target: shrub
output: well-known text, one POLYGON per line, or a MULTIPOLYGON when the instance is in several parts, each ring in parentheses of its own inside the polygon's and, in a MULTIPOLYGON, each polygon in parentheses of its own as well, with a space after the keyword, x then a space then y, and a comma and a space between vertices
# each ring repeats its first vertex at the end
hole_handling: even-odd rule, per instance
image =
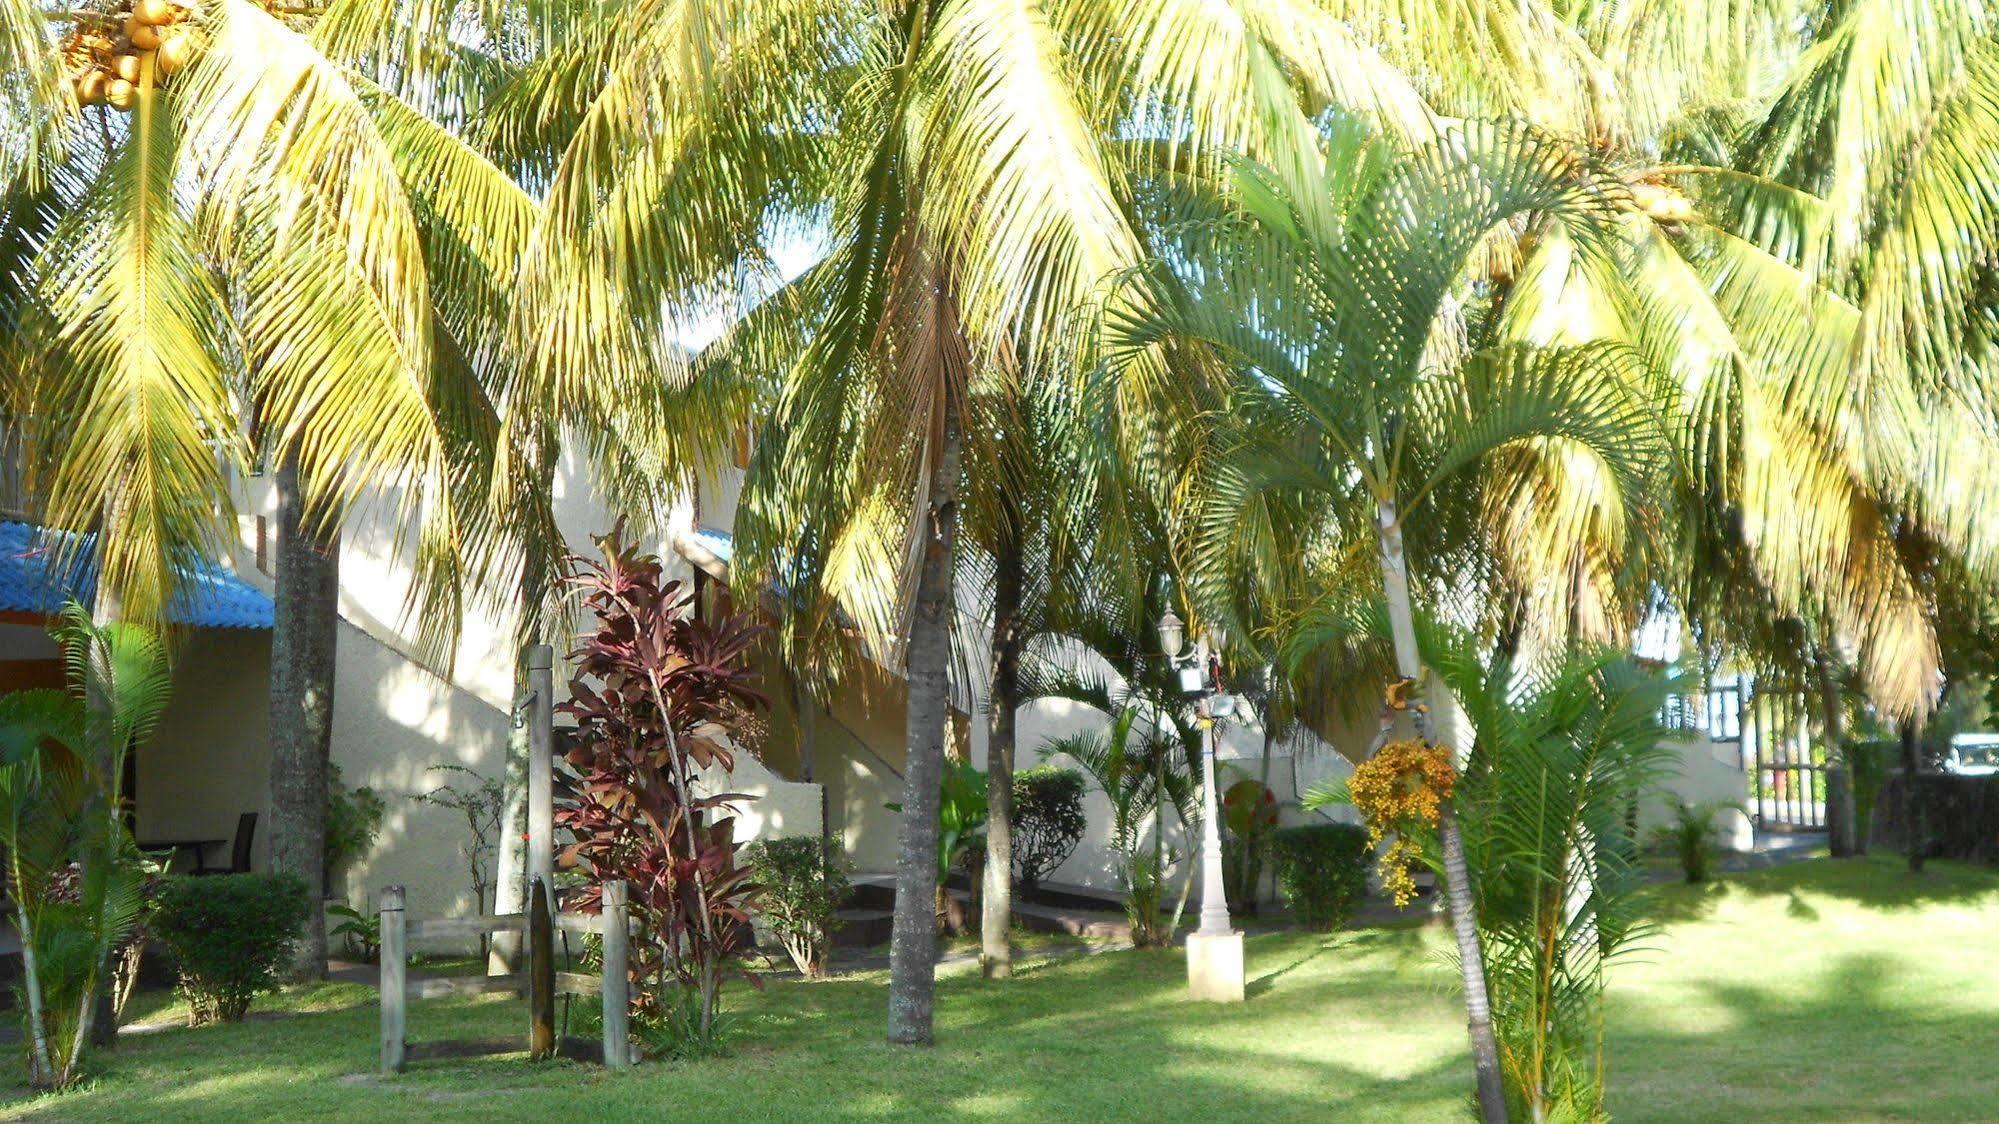
POLYGON ((1305 926, 1313 931, 1326 932, 1339 929, 1349 921, 1365 892, 1370 850, 1366 830, 1351 824, 1316 824, 1275 830, 1271 836, 1270 850, 1282 894, 1305 926))
POLYGON ((343 938, 348 955, 359 962, 376 963, 379 957, 380 941, 380 916, 377 912, 338 904, 327 906, 327 914, 341 919, 339 924, 328 930, 328 936, 343 938))
POLYGON ((569 585, 593 621, 580 636, 569 700, 556 709, 574 720, 554 823, 574 839, 562 854, 565 867, 589 870, 589 883, 567 897, 566 909, 599 913, 604 883, 622 879, 629 888, 632 921, 644 938, 633 943, 629 965, 634 1032, 653 1055, 687 1056, 712 1051, 721 1042, 716 1020, 724 975, 737 954, 757 892, 748 870, 737 864, 733 804, 748 798, 728 791, 726 782, 754 709, 766 703, 747 656, 760 631, 746 617, 721 613, 713 621, 695 618, 691 593, 682 582, 667 580, 658 559, 623 544, 623 523, 597 541, 602 559, 572 556, 569 585), (722 777, 715 786, 701 780, 704 769, 722 777))
POLYGON ((1717 843, 1716 815, 1723 810, 1739 806, 1730 802, 1712 802, 1690 803, 1672 792, 1666 795, 1672 818, 1670 822, 1656 827, 1653 834, 1656 843, 1672 851, 1679 861, 1684 879, 1688 883, 1704 882, 1711 872, 1717 843))
POLYGON ((1867 853, 1871 842, 1878 797, 1899 758, 1899 744, 1891 740, 1852 741, 1844 748, 1853 788, 1856 824, 1855 836, 1858 852, 1867 853))
POLYGON ((189 1005, 194 1026, 216 1021, 240 1021, 255 994, 277 990, 311 906, 305 881, 292 874, 247 873, 219 876, 174 878, 165 883, 151 924, 177 966, 180 992, 189 1005))
POLYGON ((324 846, 325 883, 330 892, 337 886, 349 865, 372 850, 386 813, 386 804, 380 795, 367 785, 347 789, 338 764, 329 764, 327 813, 324 846))
POLYGON ((1079 770, 1044 765, 1018 772, 1013 778, 1013 861, 1015 878, 1024 890, 1030 892, 1073 854, 1087 826, 1083 805, 1085 778, 1079 770))
POLYGON ((761 888, 759 907, 762 918, 783 944, 796 967, 810 979, 826 975, 827 952, 833 930, 837 927, 837 912, 849 889, 848 879, 828 840, 818 836, 757 841, 745 848, 742 856, 761 888))

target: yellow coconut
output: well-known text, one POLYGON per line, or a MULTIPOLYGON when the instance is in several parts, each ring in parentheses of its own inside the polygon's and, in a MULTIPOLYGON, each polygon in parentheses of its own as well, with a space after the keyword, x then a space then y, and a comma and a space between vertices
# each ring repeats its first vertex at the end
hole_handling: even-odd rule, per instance
POLYGON ((139 81, 142 69, 140 57, 136 54, 121 54, 116 59, 113 66, 113 72, 118 78, 130 83, 135 83, 139 81))
POLYGON ((107 80, 105 74, 101 71, 93 69, 80 76, 76 83, 76 94, 79 104, 92 105, 103 101, 106 93, 107 80))
POLYGON ((159 48, 161 41, 161 33, 155 26, 139 21, 137 15, 127 17, 124 30, 133 47, 139 50, 153 50, 159 48))
POLYGON ((135 102, 137 90, 133 83, 121 78, 110 81, 105 91, 105 99, 113 107, 122 111, 130 109, 135 102))
POLYGON ((156 57, 160 72, 165 75, 172 75, 193 61, 197 48, 197 42, 193 34, 183 31, 173 31, 162 36, 162 43, 156 57))
POLYGON ((172 21, 174 13, 174 5, 167 0, 138 0, 133 6, 132 13, 135 19, 147 25, 158 26, 172 21))

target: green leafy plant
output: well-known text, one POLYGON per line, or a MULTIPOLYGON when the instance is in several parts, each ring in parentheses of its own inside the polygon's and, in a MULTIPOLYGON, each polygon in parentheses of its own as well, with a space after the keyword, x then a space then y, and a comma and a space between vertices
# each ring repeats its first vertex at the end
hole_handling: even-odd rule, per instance
MULTIPOLYGON (((987 818, 986 774, 967 763, 955 762, 946 764, 940 784, 939 823, 937 854, 939 879, 943 879, 962 866, 983 836, 987 818)), ((888 802, 884 807, 899 813, 903 810, 900 802, 888 802)))
POLYGON ((191 1024, 241 1021, 255 995, 278 990, 311 905, 304 880, 290 874, 247 873, 217 876, 174 878, 164 883, 153 926, 176 966, 180 993, 189 1006, 191 1024))
POLYGON ((838 924, 837 913, 850 888, 847 875, 831 841, 820 836, 754 841, 741 854, 762 889, 758 902, 760 917, 782 943, 795 966, 808 978, 822 978, 826 973, 831 936, 838 924))
POLYGON ((1654 844, 1671 851, 1679 862, 1685 882, 1703 883, 1710 875, 1719 840, 1716 816, 1725 810, 1742 807, 1739 803, 1724 801, 1688 802, 1675 793, 1666 793, 1665 798, 1671 819, 1653 829, 1654 844))
POLYGON ((1017 772, 1013 779, 1013 875, 1024 892, 1032 893, 1040 883, 1073 854, 1088 826, 1083 805, 1086 779, 1079 770, 1051 765, 1043 765, 1017 772))
POLYGON ((338 885, 349 866, 372 849, 386 814, 386 802, 369 786, 346 788, 338 763, 330 763, 328 769, 328 799, 324 848, 326 881, 329 892, 338 885))
POLYGON ((1140 727, 1138 706, 1129 705, 1115 711, 1107 729, 1080 732, 1046 742, 1044 754, 1062 753, 1079 762, 1104 793, 1112 808, 1111 842, 1135 946, 1158 947, 1170 942, 1173 926, 1164 913, 1166 868, 1171 859, 1163 839, 1163 808, 1168 805, 1178 808, 1184 822, 1190 822, 1193 788, 1187 743, 1173 731, 1140 727))
POLYGON ((328 936, 342 938, 351 957, 360 962, 373 963, 378 960, 380 945, 380 917, 376 912, 359 910, 344 904, 327 905, 327 913, 342 920, 328 931, 328 936))
POLYGON ((141 854, 133 863, 140 877, 139 906, 130 929, 111 953, 111 1013, 114 1020, 121 1020, 138 986, 146 950, 152 941, 151 920, 158 903, 159 891, 168 863, 141 854))
MULTIPOLYGON (((965 762, 947 762, 942 772, 939 790, 937 848, 938 874, 935 895, 935 907, 940 931, 952 931, 959 927, 953 917, 946 882, 954 871, 964 870, 971 874, 971 885, 976 896, 980 882, 979 871, 971 869, 983 858, 983 841, 989 811, 986 774, 965 762)), ((884 806, 900 814, 903 806, 895 801, 884 806)), ((967 920, 979 916, 976 904, 966 915, 967 920)))
POLYGON ((739 743, 765 699, 748 656, 759 629, 739 614, 697 619, 685 585, 666 579, 658 559, 623 544, 623 525, 596 540, 601 558, 570 557, 570 585, 593 620, 581 637, 568 699, 557 710, 575 721, 554 822, 574 840, 560 853, 563 867, 587 873, 587 882, 566 897, 570 910, 600 912, 604 885, 619 879, 627 886, 635 932, 629 965, 634 1032, 653 1055, 692 1056, 721 1048, 720 989, 748 931, 759 888, 739 860, 732 805, 749 797, 725 790, 739 743))
POLYGON ((429 770, 456 778, 410 798, 417 802, 457 812, 464 821, 466 833, 460 852, 466 865, 475 912, 485 912, 495 881, 492 864, 505 805, 505 790, 502 780, 488 777, 470 768, 454 764, 437 764, 429 770))
POLYGON ((1220 823, 1225 897, 1234 909, 1253 915, 1256 911, 1256 899, 1269 849, 1270 836, 1279 825, 1279 809, 1275 794, 1259 781, 1246 777, 1236 781, 1223 790, 1220 802, 1220 823))
POLYGON ((1603 1118, 1605 1055, 1603 997, 1609 967, 1652 930, 1639 898, 1644 882, 1630 810, 1677 760, 1676 736, 1660 724, 1665 704, 1678 688, 1673 675, 1612 650, 1582 650, 1525 669, 1503 658, 1485 662, 1470 642, 1433 637, 1433 668, 1459 701, 1477 737, 1454 791, 1465 834, 1507 1095, 1516 1119, 1594 1120, 1603 1118))
POLYGON ((95 626, 82 606, 70 602, 53 632, 66 654, 69 690, 27 690, 0 696, 0 847, 5 849, 7 887, 21 944, 20 998, 31 1087, 60 1089, 76 1082, 96 1015, 96 996, 141 920, 146 903, 147 864, 126 829, 116 791, 128 751, 149 737, 170 695, 170 678, 164 650, 152 633, 128 625, 95 626))
POLYGON ((1366 895, 1368 866, 1373 858, 1366 830, 1356 824, 1326 823, 1275 829, 1269 834, 1269 851, 1282 895, 1303 926, 1316 932, 1330 932, 1345 927, 1366 895))

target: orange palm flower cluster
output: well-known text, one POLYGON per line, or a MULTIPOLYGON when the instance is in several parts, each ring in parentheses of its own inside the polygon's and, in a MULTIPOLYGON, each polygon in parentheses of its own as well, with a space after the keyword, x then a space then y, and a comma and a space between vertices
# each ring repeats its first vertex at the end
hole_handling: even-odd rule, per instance
POLYGON ((1391 835, 1395 836, 1378 859, 1382 885, 1400 908, 1412 901, 1416 888, 1408 869, 1420 850, 1408 836, 1414 828, 1433 828, 1438 824, 1443 801, 1450 798, 1457 774, 1449 747, 1428 745, 1415 739, 1387 743, 1375 756, 1357 766, 1348 784, 1353 803, 1365 818, 1371 844, 1377 846, 1391 835))

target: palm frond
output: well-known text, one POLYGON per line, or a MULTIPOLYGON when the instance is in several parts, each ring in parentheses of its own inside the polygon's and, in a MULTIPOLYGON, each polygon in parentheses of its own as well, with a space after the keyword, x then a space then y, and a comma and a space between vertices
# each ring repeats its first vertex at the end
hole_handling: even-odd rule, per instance
MULTIPOLYGON (((140 85, 126 138, 77 206, 67 213, 37 260, 34 295, 49 319, 35 328, 33 402, 39 412, 29 467, 30 490, 44 498, 48 522, 56 528, 95 529, 98 581, 129 620, 159 620, 167 611, 181 567, 218 549, 230 504, 222 467, 244 461, 234 401, 218 364, 223 305, 197 239, 178 204, 177 162, 183 135, 148 73, 140 85)), ((51 541, 58 554, 72 557, 85 540, 71 535, 51 541)))

